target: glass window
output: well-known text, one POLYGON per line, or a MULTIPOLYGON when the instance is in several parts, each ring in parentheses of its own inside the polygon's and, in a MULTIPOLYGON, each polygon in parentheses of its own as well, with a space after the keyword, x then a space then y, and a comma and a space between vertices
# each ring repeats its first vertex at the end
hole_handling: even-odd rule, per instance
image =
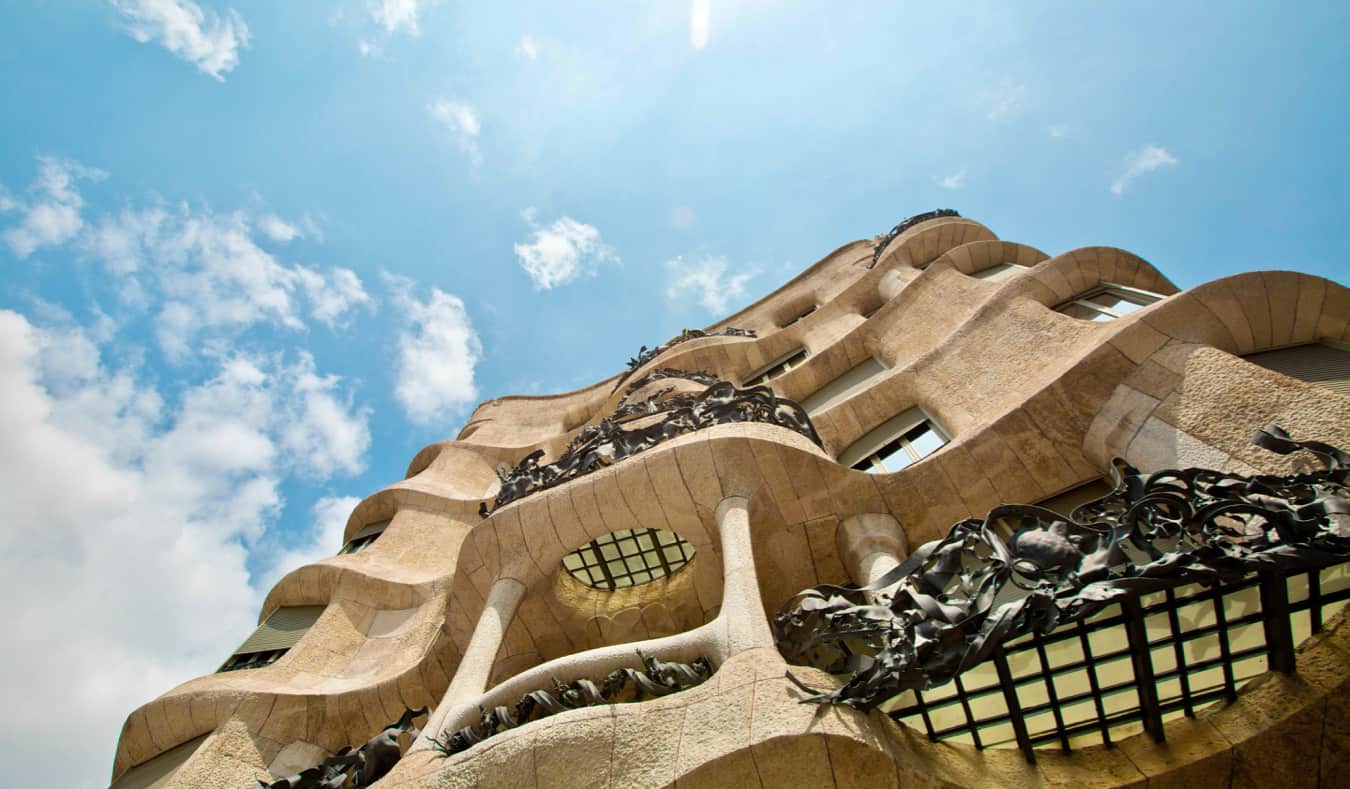
POLYGON ((562 567, 576 580, 590 587, 612 591, 654 581, 678 571, 694 556, 694 548, 678 535, 662 528, 611 532, 563 556, 562 567))
POLYGON ((890 473, 900 470, 937 451, 949 441, 946 433, 921 408, 911 408, 884 423, 858 440, 839 456, 839 462, 857 470, 873 473, 890 473))
POLYGON ((1075 318, 1096 322, 1108 321, 1136 311, 1163 298, 1161 295, 1118 285, 1102 285, 1056 307, 1055 310, 1075 318))
POLYGON ((805 348, 798 348, 786 357, 764 369, 758 373, 745 380, 744 385, 750 387, 762 385, 774 378, 802 364, 807 359, 807 352, 805 348))

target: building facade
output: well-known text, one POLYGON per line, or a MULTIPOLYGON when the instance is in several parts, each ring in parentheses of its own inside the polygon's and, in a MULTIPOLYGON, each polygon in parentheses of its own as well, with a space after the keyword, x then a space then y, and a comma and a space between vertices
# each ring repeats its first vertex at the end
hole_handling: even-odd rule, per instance
MULTIPOLYGON (((1350 445, 1350 289, 1290 271, 1237 274, 1181 292, 1150 264, 1119 248, 1089 247, 1050 256, 945 210, 906 221, 885 237, 843 245, 767 297, 719 323, 640 354, 622 374, 566 395, 497 398, 480 404, 457 438, 429 445, 412 459, 405 479, 369 496, 352 512, 340 554, 287 574, 266 597, 258 628, 216 672, 185 683, 131 713, 117 745, 112 786, 252 786, 311 771, 282 785, 349 786, 381 776, 379 786, 1140 785, 1146 781, 1216 785, 1329 785, 1350 754, 1350 629, 1338 614, 1350 587, 1337 552, 1210 586, 1172 582, 1047 632, 1017 634, 942 668, 956 679, 866 704, 801 702, 843 688, 848 672, 876 667, 871 657, 834 673, 785 661, 783 608, 813 586, 881 583, 852 602, 890 601, 904 557, 972 518, 996 532, 990 510, 1007 503, 1039 504, 1056 513, 1109 494, 1114 457, 1144 472, 1202 467, 1238 480, 1290 473, 1311 454, 1282 455, 1251 443, 1252 431, 1274 423, 1295 439, 1350 445)), ((959 608, 979 595, 956 591, 986 558, 969 542, 933 605, 959 608)), ((1337 481, 1318 478, 1322 531, 1350 535, 1337 481)))

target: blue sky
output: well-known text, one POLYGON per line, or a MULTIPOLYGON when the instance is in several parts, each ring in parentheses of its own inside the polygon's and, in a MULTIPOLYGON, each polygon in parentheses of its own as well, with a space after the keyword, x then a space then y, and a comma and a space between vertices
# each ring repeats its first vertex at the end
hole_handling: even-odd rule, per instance
POLYGON ((1346 282, 1350 145, 1350 9, 1344 4, 1163 3, 951 4, 736 2, 459 4, 426 0, 279 3, 260 0, 0 0, 0 354, 4 468, 0 496, 10 512, 0 584, 25 605, 3 676, 12 707, 0 735, 75 786, 105 783, 117 730, 129 710, 179 681, 211 670, 250 629, 262 597, 281 572, 339 547, 341 525, 358 499, 399 478, 419 447, 455 435, 475 402, 502 394, 568 391, 614 374, 635 351, 752 302, 843 242, 884 232, 905 215, 948 206, 1052 255, 1083 245, 1119 245, 1148 259, 1183 287, 1243 270, 1292 268, 1346 282))

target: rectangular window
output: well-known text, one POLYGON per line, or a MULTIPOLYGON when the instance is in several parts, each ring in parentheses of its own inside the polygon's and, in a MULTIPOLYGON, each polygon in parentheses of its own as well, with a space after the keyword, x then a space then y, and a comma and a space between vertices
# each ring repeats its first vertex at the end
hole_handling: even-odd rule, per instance
POLYGON ((970 276, 978 279, 994 281, 1003 280, 1011 277, 1027 269, 1027 267, 1011 263, 1000 263, 972 273, 970 276))
POLYGON ((888 370, 883 364, 872 356, 850 369, 801 401, 802 407, 810 414, 816 414, 860 391, 872 378, 888 370))
POLYGON ((813 304, 802 312, 792 317, 782 324, 782 328, 786 328, 805 318, 817 310, 817 305, 813 304))
POLYGON ((1158 294, 1118 285, 1101 285, 1069 301, 1055 307, 1055 311, 1080 319, 1096 322, 1109 321, 1136 311, 1164 298, 1158 294))
POLYGON ((915 407, 905 411, 874 429, 854 443, 839 456, 839 462, 856 470, 872 473, 890 473, 900 470, 937 451, 949 441, 946 432, 920 408, 915 407))
POLYGON ((745 380, 744 387, 750 387, 762 385, 774 378, 802 364, 808 356, 806 348, 798 348, 785 357, 765 368, 758 373, 745 380))
POLYGON ((356 533, 341 550, 338 554, 354 554, 363 550, 376 541, 389 524, 391 520, 385 520, 368 525, 356 533))
POLYGON ((240 646, 217 672, 223 672, 263 667, 275 662, 300 640, 324 611, 326 606, 295 606, 277 608, 240 646))
POLYGON ((1243 357, 1248 361, 1284 375, 1350 396, 1350 347, 1327 341, 1323 341, 1276 350, 1258 353, 1243 357))

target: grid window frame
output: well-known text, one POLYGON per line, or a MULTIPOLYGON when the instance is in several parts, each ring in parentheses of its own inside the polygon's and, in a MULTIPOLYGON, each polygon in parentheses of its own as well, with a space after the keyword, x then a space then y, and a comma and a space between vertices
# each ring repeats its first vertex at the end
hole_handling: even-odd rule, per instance
POLYGON ((838 462, 855 470, 871 473, 894 473, 938 452, 951 441, 951 436, 938 421, 920 407, 916 406, 905 410, 873 429, 855 441, 838 455, 838 462), (926 450, 917 441, 929 434, 939 442, 926 450), (899 458, 906 462, 898 463, 893 458, 899 458))
POLYGON ((688 564, 695 555, 694 547, 677 534, 664 529, 648 528, 618 530, 596 538, 563 556, 561 566, 576 581, 592 588, 610 592, 638 586, 672 576, 688 564))
POLYGON ((980 748, 1017 746, 1034 763, 1036 748, 1057 745, 1062 751, 1117 742, 1142 730, 1161 732, 1165 720, 1197 716, 1197 711, 1215 702, 1235 700, 1239 686, 1269 670, 1291 670, 1295 634, 1278 622, 1304 621, 1303 637, 1319 632, 1324 622, 1350 600, 1350 585, 1325 594, 1328 579, 1345 575, 1350 562, 1294 573, 1252 573, 1238 581, 1207 588, 1192 584, 1153 593, 1112 606, 1086 620, 1068 624, 1047 635, 1032 634, 1018 637, 996 650, 991 660, 966 670, 960 680, 922 693, 902 694, 887 714, 899 722, 924 730, 931 741, 954 740, 980 748), (1180 615, 1189 607, 1208 605, 1214 613, 1208 624, 1192 628, 1180 615), (1062 662, 1046 659, 1047 650, 1069 641, 1077 642, 1079 658, 1062 662), (1217 641, 1217 653, 1204 658, 1190 653, 1187 645, 1206 639, 1217 641), (1232 636, 1243 627, 1261 632, 1260 644, 1240 645, 1232 636), (1082 673, 1079 690, 1067 690, 1059 679, 1082 673), (980 684, 979 677, 989 675, 989 663, 996 667, 1000 682, 980 684), (1245 601, 1259 591, 1261 606, 1254 610, 1245 601), (1064 715, 1069 708, 1089 711, 1078 715, 1064 715), (993 696, 993 715, 971 711, 988 709, 993 696), (1130 669, 1127 677, 1118 670, 1122 664, 1130 669))

